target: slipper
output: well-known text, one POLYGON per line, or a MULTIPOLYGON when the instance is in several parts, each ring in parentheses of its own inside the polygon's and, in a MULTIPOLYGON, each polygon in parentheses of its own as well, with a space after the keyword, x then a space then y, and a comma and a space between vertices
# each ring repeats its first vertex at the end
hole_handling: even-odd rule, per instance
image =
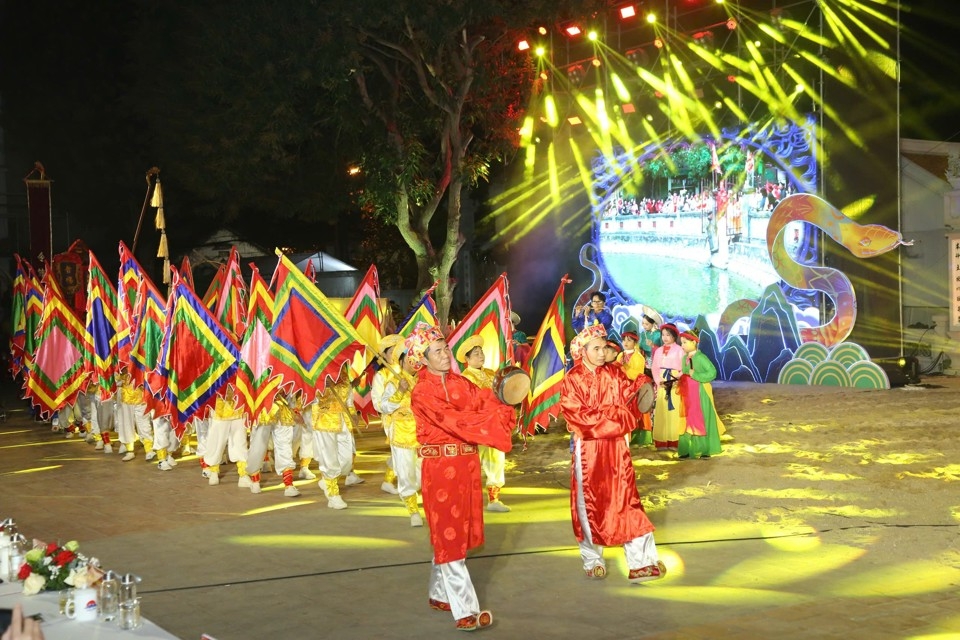
POLYGON ((659 579, 665 576, 667 570, 663 562, 659 560, 656 565, 652 565, 637 569, 631 569, 628 576, 628 582, 636 584, 659 579))
POLYGON ((449 603, 430 598, 428 601, 430 608, 434 610, 447 612, 451 611, 451 607, 449 603))
POLYGON ((604 579, 607 573, 605 565, 599 565, 597 566, 585 571, 587 577, 593 579, 604 579))

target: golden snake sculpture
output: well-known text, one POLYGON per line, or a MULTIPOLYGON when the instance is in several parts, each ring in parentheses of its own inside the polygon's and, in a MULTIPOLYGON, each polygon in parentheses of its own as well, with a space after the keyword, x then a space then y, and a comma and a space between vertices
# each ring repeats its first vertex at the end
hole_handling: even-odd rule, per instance
MULTIPOLYGON (((901 245, 913 245, 912 241, 904 241, 900 233, 879 224, 860 225, 821 198, 808 194, 795 194, 785 198, 774 208, 767 229, 767 246, 774 269, 787 284, 798 289, 821 291, 831 297, 835 304, 834 317, 825 324, 800 329, 801 342, 817 342, 829 347, 844 341, 850 334, 855 323, 857 311, 856 297, 851 281, 843 272, 829 267, 804 265, 797 262, 789 255, 784 242, 784 229, 791 221, 803 221, 818 227, 858 258, 871 258, 890 251, 901 245)), ((759 305, 757 301, 742 299, 730 304, 722 313, 717 332, 720 344, 724 343, 731 327, 736 320, 749 314, 759 305)))

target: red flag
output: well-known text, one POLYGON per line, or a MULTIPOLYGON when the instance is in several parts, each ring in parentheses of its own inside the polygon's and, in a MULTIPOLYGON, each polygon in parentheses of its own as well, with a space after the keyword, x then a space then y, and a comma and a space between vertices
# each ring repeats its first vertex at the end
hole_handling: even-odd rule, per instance
POLYGON ((308 258, 303 271, 305 276, 309 279, 311 283, 316 283, 316 268, 312 257, 308 258))

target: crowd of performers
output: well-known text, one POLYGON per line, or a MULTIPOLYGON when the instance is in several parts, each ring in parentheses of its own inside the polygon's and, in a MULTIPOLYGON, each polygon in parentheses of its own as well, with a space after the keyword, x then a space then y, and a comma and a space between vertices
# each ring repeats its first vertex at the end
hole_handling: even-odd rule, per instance
MULTIPOLYGON (((623 546, 631 584, 663 578, 667 569, 658 557, 652 525, 642 506, 632 462, 631 444, 678 452, 679 457, 703 458, 719 454, 722 426, 714 409, 710 383, 717 375, 712 363, 697 350, 698 336, 645 314, 642 331, 622 333, 622 344, 608 339, 609 315, 602 292, 593 292, 589 309, 576 308, 573 321, 578 333, 569 346, 573 365, 565 372, 560 399, 561 413, 571 435, 570 516, 587 578, 605 578, 604 546, 623 546), (645 411, 636 398, 651 386, 656 397, 654 409, 645 411)), ((518 419, 517 410, 494 393, 495 373, 484 368, 483 340, 478 334, 463 341, 454 355, 440 328, 421 322, 409 336, 386 335, 377 346, 381 366, 372 380, 372 396, 390 451, 380 484, 381 491, 398 496, 414 527, 428 526, 433 555, 428 587, 428 607, 452 614, 457 629, 472 630, 492 625, 493 613, 481 607, 465 562, 468 552, 484 543, 483 512, 509 512, 501 499, 506 455, 510 450, 518 419), (460 363, 461 374, 451 368, 453 357, 460 363)), ((136 441, 141 442, 144 457, 163 472, 177 467, 176 454, 189 455, 194 434, 203 477, 208 485, 220 485, 224 462, 235 463, 239 486, 260 494, 269 467, 281 479, 286 497, 300 496, 294 479, 317 480, 331 510, 348 508, 340 490, 365 482, 354 470, 356 415, 351 403, 352 389, 347 378, 328 386, 315 401, 305 405, 299 395, 278 391, 271 410, 251 425, 230 389, 206 418, 192 420, 187 433, 178 438, 167 417, 151 415, 141 387, 124 374, 116 394, 106 401, 88 393, 58 413, 54 429, 65 429, 67 437, 83 437, 104 453, 120 452, 123 462, 137 459, 136 441)))

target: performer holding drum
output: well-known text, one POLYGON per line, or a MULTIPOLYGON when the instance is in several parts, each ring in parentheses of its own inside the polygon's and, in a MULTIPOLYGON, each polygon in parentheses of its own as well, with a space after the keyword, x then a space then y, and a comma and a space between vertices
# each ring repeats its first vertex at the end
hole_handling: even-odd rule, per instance
MULTIPOLYGON (((464 364, 461 375, 482 389, 492 389, 499 399, 506 404, 520 404, 529 390, 530 380, 523 371, 516 367, 505 367, 496 373, 483 367, 484 362, 483 341, 482 336, 474 335, 463 341, 457 351, 456 356, 458 361, 464 364)), ((492 512, 508 512, 511 510, 500 499, 501 490, 505 482, 505 453, 492 447, 480 445, 479 449, 482 470, 486 483, 488 502, 486 510, 492 512)))
POLYGON ((637 583, 659 579, 665 575, 666 567, 659 560, 653 536, 654 527, 644 512, 637 489, 634 469, 625 436, 636 427, 638 415, 637 395, 648 379, 642 375, 631 381, 621 367, 605 364, 606 332, 601 324, 586 326, 571 343, 571 354, 577 363, 566 375, 562 384, 560 402, 562 413, 572 434, 571 487, 571 514, 574 533, 579 544, 582 566, 588 578, 604 578, 607 573, 602 551, 605 546, 623 545, 629 571, 628 582, 637 583))

